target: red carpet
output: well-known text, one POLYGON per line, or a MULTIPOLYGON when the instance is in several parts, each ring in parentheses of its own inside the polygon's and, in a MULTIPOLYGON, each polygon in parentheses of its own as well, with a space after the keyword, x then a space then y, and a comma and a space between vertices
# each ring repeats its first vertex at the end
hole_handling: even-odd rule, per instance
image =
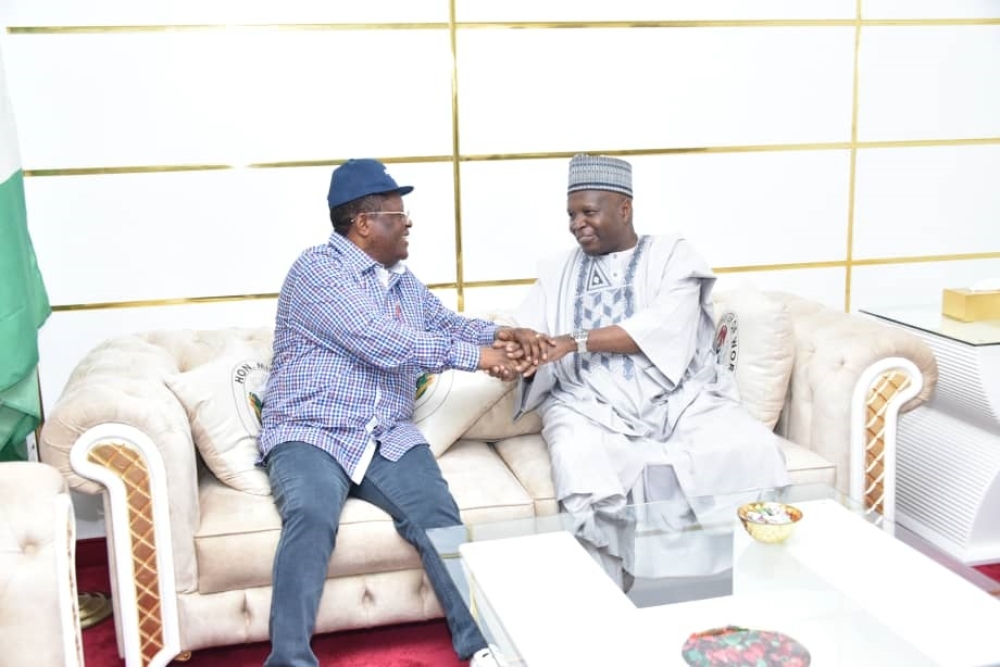
MULTIPOLYGON (((452 649, 450 635, 443 619, 424 623, 388 626, 365 630, 348 631, 316 636, 313 641, 313 649, 324 667, 463 667, 468 664, 459 661, 452 649)), ((267 643, 212 648, 194 652, 190 661, 170 663, 176 667, 260 667, 270 650, 267 643)), ((77 550, 78 589, 82 592, 101 592, 111 595, 103 540, 79 540, 77 550)), ((118 655, 112 618, 82 632, 86 667, 124 667, 124 662, 118 655)))
POLYGON ((983 574, 1000 583, 1000 563, 991 564, 979 566, 975 568, 983 574))

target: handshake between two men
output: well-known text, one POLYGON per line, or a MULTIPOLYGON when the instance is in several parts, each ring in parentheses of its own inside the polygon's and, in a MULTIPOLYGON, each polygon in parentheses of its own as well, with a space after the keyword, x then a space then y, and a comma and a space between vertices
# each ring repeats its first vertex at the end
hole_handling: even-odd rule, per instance
POLYGON ((567 354, 577 352, 577 343, 571 335, 551 336, 529 328, 515 327, 501 327, 497 329, 492 347, 482 347, 478 369, 488 372, 490 376, 506 381, 511 381, 521 377, 531 377, 541 364, 557 361, 567 354))

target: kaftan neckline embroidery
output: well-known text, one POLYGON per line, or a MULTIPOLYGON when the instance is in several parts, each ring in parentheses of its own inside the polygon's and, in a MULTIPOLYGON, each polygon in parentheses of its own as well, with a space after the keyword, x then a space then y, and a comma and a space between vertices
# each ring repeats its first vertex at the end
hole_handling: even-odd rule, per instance
MULTIPOLYGON (((574 329, 580 328, 591 329, 611 325, 631 316, 635 313, 635 297, 633 283, 637 268, 649 242, 649 236, 641 236, 633 251, 620 281, 609 278, 600 257, 593 257, 581 252, 574 303, 573 320, 574 329)), ((634 372, 633 362, 629 355, 616 355, 601 353, 594 353, 585 355, 575 355, 574 364, 577 375, 597 364, 610 371, 619 364, 626 379, 631 379, 634 372)))

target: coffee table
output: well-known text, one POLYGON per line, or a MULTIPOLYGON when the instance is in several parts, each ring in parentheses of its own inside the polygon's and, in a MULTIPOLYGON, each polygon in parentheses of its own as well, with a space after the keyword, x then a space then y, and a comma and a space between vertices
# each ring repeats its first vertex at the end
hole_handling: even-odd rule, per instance
POLYGON ((686 665, 681 648, 693 633, 726 626, 781 632, 808 648, 813 665, 885 666, 889 665, 962 667, 1000 664, 1000 600, 988 592, 993 582, 900 527, 865 515, 862 508, 827 486, 807 485, 692 500, 698 518, 677 502, 630 506, 616 524, 634 545, 636 578, 626 594, 583 547, 574 533, 580 518, 565 514, 428 531, 486 636, 498 646, 508 664, 547 667, 626 665, 686 665), (784 544, 767 544, 754 541, 740 525, 735 509, 742 503, 757 499, 778 500, 800 507, 804 516, 784 544))

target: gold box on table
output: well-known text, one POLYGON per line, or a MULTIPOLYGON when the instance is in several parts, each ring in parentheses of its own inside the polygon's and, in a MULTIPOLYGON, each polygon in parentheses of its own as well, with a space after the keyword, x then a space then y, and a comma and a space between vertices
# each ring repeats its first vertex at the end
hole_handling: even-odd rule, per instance
POLYGON ((960 288, 953 288, 943 290, 942 313, 946 316, 965 322, 973 322, 991 320, 1000 320, 1000 290, 976 291, 960 288))

